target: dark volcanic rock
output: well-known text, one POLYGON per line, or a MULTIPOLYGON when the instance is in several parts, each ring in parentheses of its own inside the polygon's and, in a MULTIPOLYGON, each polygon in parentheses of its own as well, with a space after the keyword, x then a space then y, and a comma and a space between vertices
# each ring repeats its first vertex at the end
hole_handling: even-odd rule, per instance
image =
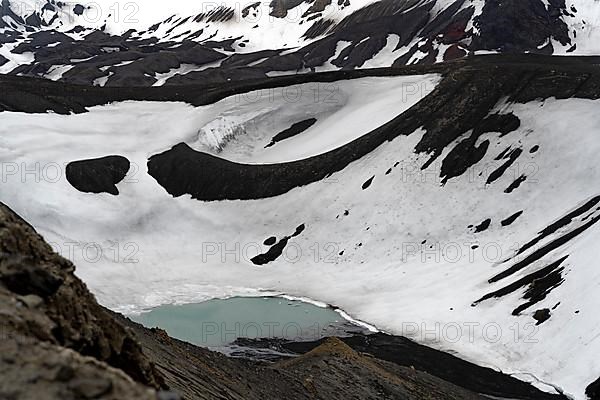
POLYGON ((362 188, 362 190, 364 190, 368 189, 371 185, 375 177, 373 176, 363 183, 362 188))
POLYGON ((537 325, 539 325, 547 321, 551 316, 551 312, 549 309, 545 308, 546 309, 541 309, 536 311, 533 316, 533 318, 537 321, 537 325))
POLYGON ((300 378, 312 393, 320 394, 332 391, 342 398, 371 399, 417 399, 421 400, 458 399, 466 400, 483 398, 473 393, 456 387, 426 373, 358 353, 345 343, 337 338, 329 338, 322 342, 319 346, 300 357, 281 362, 277 367, 300 378), (391 380, 386 378, 388 374, 401 378, 397 380, 391 380), (377 388, 377 392, 373 394, 372 387, 377 388), (327 368, 320 368, 321 365, 327 365, 327 368), (352 386, 345 383, 352 382, 352 386))
POLYGON ((492 219, 487 219, 485 220, 475 227, 474 231, 475 233, 479 233, 484 231, 488 229, 492 221, 490 220, 492 219))
POLYGON ((480 49, 499 50, 506 52, 523 52, 527 51, 552 53, 553 49, 551 44, 542 48, 539 47, 544 44, 552 37, 564 45, 571 44, 568 26, 560 17, 566 9, 565 0, 551 1, 547 9, 544 0, 490 0, 485 2, 482 14, 476 20, 476 24, 480 31, 480 35, 474 37, 471 49, 476 50, 480 49))
MULTIPOLYGON (((472 304, 475 306, 484 301, 493 298, 498 298, 513 293, 519 289, 526 288, 523 299, 528 300, 513 310, 512 315, 519 315, 520 313, 546 298, 549 293, 564 282, 563 273, 565 268, 562 265, 568 256, 562 258, 539 270, 529 274, 522 278, 502 288, 491 293, 487 294, 472 304)), ((545 322, 545 318, 544 320, 539 323, 545 322)))
POLYGON ((274 245, 277 241, 277 238, 274 236, 268 238, 262 243, 265 245, 270 246, 274 245))
MULTIPOLYGON (((39 47, 32 64, 18 67, 10 73, 45 77, 52 65, 74 65, 73 69, 65 73, 62 79, 71 83, 92 84, 96 78, 91 71, 101 72, 106 78, 109 71, 98 69, 118 65, 124 57, 138 56, 134 66, 113 72, 107 85, 150 86, 156 82, 154 76, 169 65, 176 69, 185 62, 201 66, 220 59, 226 60, 216 73, 211 68, 174 77, 172 84, 193 83, 213 83, 266 77, 268 72, 283 71, 291 72, 308 71, 330 64, 344 70, 362 67, 385 47, 390 37, 399 38, 397 57, 392 66, 402 66, 415 63, 426 64, 463 58, 479 50, 495 50, 505 53, 530 53, 550 55, 554 52, 553 40, 570 47, 569 53, 577 48, 573 41, 580 28, 570 30, 568 21, 577 11, 567 6, 565 0, 487 0, 479 16, 472 20, 476 10, 472 0, 457 0, 445 3, 445 8, 438 13, 439 0, 380 0, 359 8, 339 21, 329 17, 339 8, 344 9, 350 0, 270 0, 270 17, 283 18, 295 7, 307 2, 310 7, 301 15, 295 15, 287 22, 307 27, 301 38, 292 37, 288 51, 263 49, 252 53, 239 53, 239 48, 245 48, 248 40, 241 36, 218 40, 204 37, 201 42, 196 42, 207 29, 195 26, 175 36, 170 36, 174 29, 190 22, 210 24, 238 23, 235 18, 260 18, 260 3, 246 4, 240 10, 220 5, 194 16, 183 18, 171 17, 143 32, 155 34, 160 25, 168 24, 167 36, 142 39, 131 30, 119 36, 109 34, 101 29, 88 28, 90 33, 81 40, 63 40, 60 45, 50 48, 39 47), (250 59, 266 51, 276 52, 257 65, 250 59), (194 47, 206 57, 191 57, 185 54, 187 47, 194 47), (293 43, 300 39, 313 39, 303 45, 293 43), (228 59, 235 59, 235 66, 227 64, 228 59), (77 56, 83 51, 89 53, 87 57, 77 56), (347 43, 343 49, 338 49, 339 43, 347 43), (119 50, 107 52, 107 46, 119 50)), ((8 6, 0 7, 0 11, 31 32, 51 24, 45 11, 54 12, 57 19, 59 7, 79 18, 85 18, 85 6, 52 1, 47 3, 41 13, 37 10, 23 19, 14 13, 8 6)), ((13 35, 20 35, 16 27, 3 33, 1 40, 14 41, 13 35)), ((35 34, 60 34, 57 30, 49 29, 35 34)), ((10 23, 0 18, 0 28, 8 27, 10 23)), ((73 31, 83 32, 84 28, 77 26, 73 31)), ((22 42, 23 49, 30 44, 22 42)))
POLYGON ((0 281, 10 290, 20 295, 36 295, 43 298, 47 298, 55 294, 63 283, 62 277, 49 270, 45 270, 38 268, 32 264, 34 261, 22 256, 8 257, 3 261, 3 272, 0 281))
POLYGON ((502 221, 501 220, 501 225, 504 226, 508 226, 513 224, 523 213, 522 209, 521 211, 518 212, 514 214, 506 219, 502 221))
POLYGON ((299 134, 307 130, 317 122, 317 119, 311 118, 300 122, 295 123, 289 128, 275 135, 269 144, 265 146, 266 148, 270 147, 283 140, 290 138, 299 134))
MULTIPOLYGON (((600 216, 595 216, 595 217, 588 219, 585 223, 574 228, 542 245, 534 251, 516 262, 510 267, 504 271, 496 275, 489 280, 490 284, 506 278, 526 268, 551 252, 564 245, 590 228, 600 221, 600 216)), ((528 243, 517 252, 517 256, 521 254, 528 248, 537 242, 538 238, 545 235, 544 234, 528 243)), ((559 223, 564 223, 564 220, 559 223)), ((547 231, 542 233, 547 233, 547 231)))
MULTIPOLYGON (((534 400, 568 399, 563 395, 543 392, 531 385, 490 368, 481 367, 450 354, 442 353, 403 337, 390 335, 382 333, 370 334, 358 333, 339 338, 349 347, 360 354, 368 354, 376 360, 381 360, 431 375, 480 394, 486 398, 534 400)), ((309 356, 310 352, 327 343, 327 339, 321 339, 317 341, 291 342, 279 339, 262 339, 251 341, 245 341, 245 346, 262 349, 267 348, 273 349, 280 358, 293 358, 300 354, 309 356)))
POLYGON ((77 4, 73 7, 73 11, 75 15, 81 15, 84 13, 85 9, 81 4, 77 4))
MULTIPOLYGON (((64 381, 65 385, 73 384, 70 390, 94 391, 91 387, 82 386, 83 379, 101 376, 108 377, 112 383, 102 398, 118 399, 117 393, 127 389, 139 398, 148 391, 114 368, 122 370, 139 383, 158 388, 163 382, 130 332, 117 323, 95 300, 86 287, 74 274, 74 266, 68 261, 55 254, 52 250, 32 228, 5 206, 0 204, 0 308, 11 311, 3 314, 1 325, 2 335, 12 340, 0 340, 0 370, 3 376, 0 391, 13 388, 27 398, 27 394, 39 392, 47 382, 51 394, 56 381, 64 381), (30 386, 27 380, 44 373, 47 377, 30 386), (9 363, 5 355, 14 353, 17 357, 9 363), (95 363, 85 356, 96 358, 95 363), (12 380, 5 380, 5 376, 11 376, 12 380)), ((68 398, 48 395, 48 399, 68 398)))
MULTIPOLYGON (((520 121, 514 114, 510 113, 505 115, 495 114, 488 116, 475 126, 471 135, 466 139, 460 142, 446 157, 443 161, 441 171, 442 184, 444 184, 451 178, 459 176, 466 172, 472 166, 481 161, 487 152, 490 142, 486 140, 482 142, 477 146, 476 144, 481 136, 487 133, 498 132, 501 137, 517 129, 520 125, 520 121)), ((488 181, 489 184, 499 177, 515 160, 513 158, 497 171, 493 173, 488 181)), ((520 151, 516 155, 515 159, 520 155, 520 151)))
POLYGON ((507 161, 494 171, 490 175, 487 180, 486 184, 491 184, 502 176, 506 171, 518 158, 522 153, 522 149, 515 149, 511 151, 504 157, 507 161))
POLYGON ((67 179, 72 186, 81 192, 96 193, 109 193, 115 195, 119 194, 116 184, 122 181, 125 177, 130 168, 130 162, 125 157, 119 156, 109 156, 101 158, 86 160, 76 161, 69 163, 66 168, 66 175, 67 179))
POLYGON ((165 73, 184 64, 204 65, 224 58, 227 56, 207 45, 188 40, 174 46, 172 42, 160 42, 156 39, 132 39, 127 33, 121 36, 113 36, 103 31, 93 31, 82 39, 76 41, 62 33, 52 30, 36 32, 30 35, 31 40, 22 43, 14 49, 13 53, 21 54, 27 52, 32 52, 36 58, 33 63, 17 67, 10 73, 19 75, 42 77, 46 75, 52 66, 57 64, 70 65, 74 67, 64 73, 61 79, 70 83, 92 85, 97 78, 108 77, 106 86, 150 86, 156 82, 154 75, 158 73, 165 73), (48 43, 60 43, 48 48, 48 43), (119 65, 124 62, 131 62, 126 65, 119 65))
POLYGON ((599 378, 588 386, 586 389, 586 394, 589 398, 591 400, 596 400, 600 399, 600 378, 599 378))
POLYGON ((527 177, 525 175, 521 175, 506 188, 504 192, 509 194, 513 192, 515 190, 519 188, 522 183, 526 181, 527 177))
POLYGON ((595 196, 582 205, 577 207, 572 211, 561 217, 551 224, 539 232, 537 236, 525 244, 518 250, 517 255, 521 255, 538 244, 551 235, 572 223, 575 219, 584 215, 595 207, 600 203, 600 196, 595 196))
MULTIPOLYGON (((299 235, 303 232, 305 228, 305 224, 301 224, 303 225, 298 226, 295 231, 292 235, 283 237, 279 242, 272 244, 268 251, 266 253, 260 254, 252 258, 251 261, 253 264, 261 266, 274 261, 279 258, 282 254, 290 239, 299 235)), ((272 241, 268 239, 269 242, 273 242, 272 241)), ((275 240, 275 238, 269 238, 275 240)), ((265 240, 265 245, 267 242, 265 240)))
POLYGON ((0 363, 0 374, 1 378, 0 395, 1 399, 33 399, 56 400, 74 399, 129 400, 157 400, 156 391, 134 382, 120 370, 113 368, 90 357, 85 357, 75 351, 27 337, 3 337, 0 343, 0 352, 2 356, 0 363))

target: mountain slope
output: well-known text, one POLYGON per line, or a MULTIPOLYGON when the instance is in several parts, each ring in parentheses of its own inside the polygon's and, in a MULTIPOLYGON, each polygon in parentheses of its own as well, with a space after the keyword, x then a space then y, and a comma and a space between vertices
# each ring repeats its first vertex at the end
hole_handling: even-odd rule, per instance
POLYGON ((222 85, 122 89, 77 87, 16 77, 3 77, 0 158, 6 166, 2 198, 24 215, 64 254, 80 265, 79 273, 104 305, 127 313, 174 301, 191 302, 224 295, 278 293, 306 296, 337 305, 358 319, 504 371, 548 390, 583 398, 586 387, 600 376, 595 362, 598 328, 595 318, 596 290, 600 277, 593 263, 599 216, 595 132, 600 85, 596 59, 506 55, 479 57, 442 65, 298 75, 222 85), (60 167, 75 161, 90 165, 89 173, 111 180, 120 194, 78 192, 60 167), (127 159, 131 167, 124 179, 96 166, 99 158, 118 155, 127 159), (289 135, 289 127, 312 118, 318 121, 289 135), (263 244, 274 235, 276 244, 263 244))
MULTIPOLYGON (((284 397, 298 399, 345 399, 352 393, 359 393, 362 399, 400 398, 421 400, 426 395, 441 399, 480 399, 484 397, 419 369, 410 368, 357 353, 336 339, 332 339, 309 354, 289 361, 269 365, 249 360, 234 359, 171 338, 159 329, 147 329, 119 315, 109 312, 98 305, 83 283, 73 275, 73 265, 57 255, 29 225, 4 205, 0 204, 0 305, 3 313, 0 367, 0 395, 4 399, 22 398, 67 399, 142 400, 185 399, 280 399, 284 397)), ((562 397, 546 395, 510 377, 492 373, 495 379, 503 382, 508 389, 501 389, 500 394, 509 393, 521 399, 558 399, 562 397)), ((471 374, 489 376, 490 372, 475 365, 464 363, 471 374)), ((431 350, 433 357, 448 361, 447 355, 431 350)), ((493 386, 486 383, 478 388, 485 393, 493 386)), ((404 354, 412 354, 413 350, 404 348, 404 354)))
POLYGON ((104 1, 77 5, 42 0, 19 2, 4 0, 1 7, 0 56, 9 61, 0 66, 0 72, 45 77, 49 79, 103 86, 144 86, 201 82, 219 82, 264 77, 276 74, 441 62, 483 52, 590 55, 598 53, 600 6, 597 2, 578 0, 513 0, 509 1, 483 0, 424 0, 334 1, 330 0, 254 2, 193 5, 183 1, 168 3, 165 9, 126 3, 127 10, 104 1), (159 16, 170 10, 175 14, 160 21, 159 16))

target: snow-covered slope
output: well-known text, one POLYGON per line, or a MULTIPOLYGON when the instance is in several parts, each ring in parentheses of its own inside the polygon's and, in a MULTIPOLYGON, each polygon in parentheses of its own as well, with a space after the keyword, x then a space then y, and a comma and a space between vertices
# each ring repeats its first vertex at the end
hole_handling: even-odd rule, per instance
POLYGON ((148 3, 115 3, 109 0, 75 3, 55 2, 51 0, 3 0, 0 12, 0 72, 36 76, 79 83, 114 86, 143 86, 197 82, 237 80, 302 72, 439 62, 451 60, 475 53, 492 52, 592 55, 598 53, 600 2, 585 0, 534 0, 512 1, 454 0, 280 0, 269 2, 196 2, 176 0, 158 6, 148 3), (203 57, 209 51, 213 57, 203 57))
POLYGON ((84 89, 0 76, 0 163, 2 175, 0 198, 33 223, 64 256, 71 258, 102 303, 118 311, 135 312, 164 303, 193 301, 236 294, 286 293, 336 304, 357 318, 532 381, 541 387, 583 399, 585 388, 600 376, 595 356, 600 349, 600 323, 594 318, 600 274, 594 266, 600 206, 596 159, 599 97, 598 59, 513 57, 527 53, 594 56, 600 54, 600 1, 593 0, 279 0, 241 3, 231 0, 216 3, 176 0, 164 4, 37 0, 2 0, 0 7, 0 73, 91 86, 84 89), (363 72, 352 70, 407 65, 413 68, 363 72), (486 53, 503 53, 504 57, 475 57, 486 53))
MULTIPOLYGON (((600 146, 597 138, 600 77, 592 64, 532 58, 514 59, 507 66, 494 57, 411 76, 367 76, 331 75, 311 82, 285 86, 279 80, 256 91, 245 89, 206 106, 192 106, 184 89, 151 91, 169 102, 127 101, 90 107, 78 115, 0 113, 0 159, 3 167, 2 200, 34 224, 57 250, 78 264, 78 273, 106 307, 130 313, 166 303, 193 302, 219 296, 278 293, 309 297, 340 306, 355 318, 517 376, 550 391, 559 391, 583 400, 585 388, 600 376, 596 356, 600 350, 600 323, 596 317, 600 271, 595 267, 600 215, 600 170, 596 161, 600 146), (80 165, 93 187, 105 178, 114 179, 120 195, 84 193, 76 190, 65 166, 76 160, 94 159, 111 155, 125 157, 131 164, 125 179, 80 165)), ((62 105, 78 99, 71 92, 63 98, 55 92, 49 107, 63 113, 62 105)), ((88 92, 89 99, 104 93, 123 99, 123 91, 88 92)), ((7 97, 2 104, 7 107, 31 100, 7 97)), ((36 93, 34 87, 19 93, 36 93)))

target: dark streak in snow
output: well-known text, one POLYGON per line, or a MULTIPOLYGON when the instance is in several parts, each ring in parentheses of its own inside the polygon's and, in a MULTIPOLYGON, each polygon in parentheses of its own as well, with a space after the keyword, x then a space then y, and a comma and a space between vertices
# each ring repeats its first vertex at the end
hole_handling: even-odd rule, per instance
POLYGON ((501 225, 504 226, 508 226, 515 222, 523 213, 523 210, 520 211, 514 214, 506 219, 502 221, 501 220, 501 225))
POLYGON ((554 289, 561 285, 564 281, 562 274, 565 267, 557 268, 567 257, 565 257, 553 265, 555 269, 546 275, 534 280, 524 294, 523 298, 529 300, 525 303, 519 306, 513 311, 513 315, 518 315, 525 310, 545 299, 548 294, 554 289))
MULTIPOLYGON (((545 297, 553 287, 549 289, 548 283, 555 282, 555 275, 551 275, 557 272, 560 278, 563 268, 559 267, 569 256, 564 257, 543 268, 524 277, 500 289, 485 295, 473 303, 473 307, 484 301, 493 298, 500 298, 512 293, 521 288, 530 285, 524 297, 532 300, 528 306, 521 309, 522 305, 512 313, 517 315, 519 312, 545 297)), ((490 281, 491 284, 496 281, 490 281)))
POLYGON ((488 219, 484 221, 479 225, 475 227, 475 233, 479 233, 484 231, 488 229, 492 221, 491 219, 488 219))
POLYGON ((504 173, 518 158, 522 153, 522 149, 514 149, 507 155, 503 158, 509 158, 506 162, 494 171, 489 176, 486 183, 490 184, 500 178, 504 173))
POLYGON ((497 161, 498 161, 505 158, 506 154, 511 150, 511 146, 509 146, 498 155, 495 159, 497 161))
POLYGON ((540 325, 545 322, 551 317, 551 313, 549 309, 548 308, 544 308, 536 311, 533 316, 533 318, 537 321, 536 325, 540 325))
POLYGON ((283 237, 279 242, 271 246, 271 247, 266 253, 260 254, 252 258, 251 261, 253 263, 260 266, 274 261, 281 256, 290 239, 299 235, 305 230, 305 225, 303 224, 298 226, 295 231, 292 235, 283 237))
POLYGON ((294 124, 290 127, 281 132, 274 136, 269 144, 264 147, 266 148, 270 147, 276 144, 276 143, 295 136, 307 130, 317 122, 317 119, 311 118, 294 124))
POLYGON ((581 206, 570 212, 547 227, 538 233, 538 236, 519 249, 517 255, 521 254, 535 245, 551 234, 556 232, 560 229, 571 223, 575 218, 580 216, 590 210, 600 202, 600 196, 596 196, 581 206))
POLYGON ((562 246, 582 233, 592 226, 600 220, 600 216, 596 216, 591 220, 575 229, 541 247, 522 260, 516 263, 511 267, 493 277, 488 281, 491 283, 496 282, 505 278, 525 268, 554 250, 562 246))
POLYGON ((511 193, 515 190, 520 187, 520 185, 528 178, 524 175, 522 175, 514 181, 504 192, 507 193, 511 193))
POLYGON ((275 244, 277 240, 275 236, 273 236, 268 238, 262 243, 267 246, 271 246, 275 244))

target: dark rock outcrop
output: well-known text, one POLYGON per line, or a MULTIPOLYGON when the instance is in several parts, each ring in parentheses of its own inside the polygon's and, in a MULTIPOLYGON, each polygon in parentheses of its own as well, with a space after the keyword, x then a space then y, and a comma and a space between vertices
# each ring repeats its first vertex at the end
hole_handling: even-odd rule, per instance
MULTIPOLYGON (((300 235, 305 229, 305 225, 304 224, 297 227, 295 232, 291 235, 285 236, 279 241, 272 244, 266 253, 260 254, 252 258, 251 261, 253 264, 261 266, 267 264, 276 260, 281 256, 289 241, 291 239, 300 235)), ((277 240, 273 238, 275 241, 277 240)))
MULTIPOLYGON (((529 384, 490 368, 478 366, 453 355, 444 353, 419 344, 404 337, 390 335, 382 333, 354 332, 339 338, 346 346, 341 347, 343 353, 348 353, 348 347, 358 354, 368 354, 375 363, 382 361, 411 369, 416 376, 419 372, 442 379, 481 395, 485 398, 517 399, 526 400, 567 400, 563 395, 543 392, 529 384)), ((322 339, 314 341, 292 342, 277 338, 273 339, 239 339, 233 344, 245 348, 245 356, 250 358, 255 357, 263 357, 266 348, 273 350, 271 360, 279 361, 289 359, 294 360, 300 355, 309 359, 330 347, 331 341, 327 339, 322 339), (319 348, 324 345, 324 349, 319 348)), ((298 364, 305 362, 302 358, 298 364)))
POLYGON ((541 0, 490 0, 485 2, 482 14, 477 18, 475 23, 480 30, 480 34, 475 36, 471 48, 475 50, 483 49, 490 50, 498 50, 511 53, 528 51, 545 54, 552 54, 553 49, 549 39, 554 39, 564 45, 571 44, 568 25, 560 18, 568 11, 564 0, 558 0, 550 1, 548 6, 541 0))
POLYGON ((68 181, 73 187, 82 192, 93 193, 107 193, 118 196, 119 192, 116 185, 124 179, 130 168, 130 163, 127 158, 120 156, 108 156, 102 158, 76 161, 69 163, 66 168, 66 177, 68 181))
POLYGON ((502 221, 501 224, 503 226, 509 226, 513 224, 523 213, 523 210, 521 210, 502 221))
POLYGON ((48 399, 59 398, 100 398, 104 399, 135 398, 153 398, 152 388, 159 389, 164 382, 129 330, 117 323, 104 308, 98 305, 83 283, 73 273, 75 268, 70 262, 55 254, 34 229, 4 205, 0 204, 0 309, 2 313, 0 351, 1 393, 11 395, 5 398, 34 398, 36 393, 46 393, 48 399))
POLYGON ((596 400, 600 399, 600 378, 599 378, 588 386, 586 389, 586 394, 589 398, 591 400, 596 400))
POLYGON ((317 119, 313 118, 312 118, 292 124, 290 127, 279 133, 274 136, 271 141, 266 147, 271 147, 277 143, 284 140, 295 136, 307 130, 317 122, 317 119))
POLYGON ((424 372, 358 353, 338 338, 329 338, 317 347, 300 357, 282 362, 277 367, 300 378, 304 383, 308 390, 316 395, 332 390, 342 398, 373 399, 418 399, 422 400, 455 399, 460 400, 482 399, 482 397, 466 390, 458 390, 452 385, 424 372), (403 377, 398 379, 387 379, 388 373, 390 376, 403 377), (377 393, 373 393, 373 387, 377 387, 377 393), (324 364, 328 367, 324 369, 319 367, 324 364), (352 381, 352 385, 345 384, 352 381), (314 373, 317 369, 320 373, 314 373))

